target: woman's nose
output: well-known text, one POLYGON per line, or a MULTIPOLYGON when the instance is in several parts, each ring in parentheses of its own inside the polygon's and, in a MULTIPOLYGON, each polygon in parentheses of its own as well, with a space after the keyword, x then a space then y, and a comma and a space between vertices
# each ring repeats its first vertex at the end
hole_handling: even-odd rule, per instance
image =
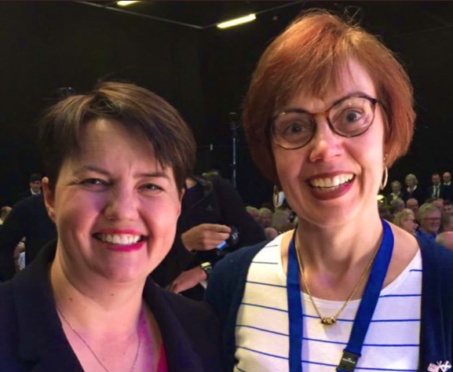
POLYGON ((337 157, 341 154, 342 150, 341 144, 342 140, 340 136, 333 132, 328 123, 326 118, 325 117, 317 119, 316 132, 314 136, 308 145, 310 148, 310 161, 315 162, 327 162, 337 157))
POLYGON ((106 202, 105 213, 107 219, 112 220, 133 220, 137 219, 138 215, 137 204, 136 198, 134 190, 130 190, 123 187, 114 189, 107 198, 106 202))

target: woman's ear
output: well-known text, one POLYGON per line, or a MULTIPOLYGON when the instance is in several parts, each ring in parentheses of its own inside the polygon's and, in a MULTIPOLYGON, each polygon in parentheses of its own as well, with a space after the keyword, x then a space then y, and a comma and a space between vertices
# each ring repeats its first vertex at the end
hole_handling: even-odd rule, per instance
POLYGON ((49 216, 51 220, 55 223, 55 212, 54 208, 55 198, 55 194, 54 190, 51 190, 48 177, 44 177, 42 180, 42 184, 44 200, 47 211, 49 216))

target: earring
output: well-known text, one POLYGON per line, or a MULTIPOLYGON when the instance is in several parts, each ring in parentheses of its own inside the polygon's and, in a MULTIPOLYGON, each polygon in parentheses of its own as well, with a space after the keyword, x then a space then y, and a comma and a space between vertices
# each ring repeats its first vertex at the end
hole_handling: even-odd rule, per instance
POLYGON ((386 187, 388 179, 388 170, 387 166, 384 166, 384 178, 382 183, 380 187, 380 190, 384 190, 385 186, 386 187))
POLYGON ((282 206, 285 199, 284 192, 279 190, 277 186, 274 186, 273 193, 273 204, 275 209, 276 209, 282 206))

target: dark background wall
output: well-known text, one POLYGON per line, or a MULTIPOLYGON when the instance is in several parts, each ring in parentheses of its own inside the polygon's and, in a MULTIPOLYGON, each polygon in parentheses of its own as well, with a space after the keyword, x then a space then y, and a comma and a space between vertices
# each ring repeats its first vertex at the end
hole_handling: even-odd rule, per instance
POLYGON ((202 139, 205 122, 199 63, 199 38, 198 31, 104 10, 71 2, 2 2, 0 6, 0 81, 0 168, 1 172, 0 191, 0 205, 16 197, 18 193, 28 187, 28 178, 31 173, 43 171, 36 144, 36 122, 40 112, 53 101, 56 89, 60 87, 72 87, 78 92, 88 91, 99 79, 112 78, 128 80, 143 86, 162 96, 178 108, 187 121, 191 123, 196 136, 202 139))
MULTIPOLYGON (((350 14, 360 8, 359 16, 365 28, 381 36, 385 43, 396 52, 407 67, 415 88, 418 118, 416 134, 409 154, 391 169, 390 179, 403 180, 406 173, 417 173, 422 183, 428 184, 431 172, 453 171, 451 142, 453 137, 452 89, 453 85, 453 8, 450 2, 306 2, 260 15, 256 22, 222 31, 212 28, 200 30, 151 20, 72 2, 1 2, 0 7, 0 103, 0 206, 13 200, 18 193, 27 187, 29 174, 42 170, 37 148, 35 123, 41 111, 53 100, 57 88, 70 86, 80 93, 89 89, 100 79, 117 78, 132 81, 158 93, 177 107, 193 129, 199 146, 199 172, 211 167, 218 167, 227 178, 231 176, 231 149, 230 112, 240 112, 243 98, 251 75, 259 57, 269 43, 301 11, 310 7, 328 7, 341 13, 347 8, 350 14)), ((245 138, 240 130, 238 156, 238 188, 246 202, 258 205, 270 197, 272 186, 262 178, 250 159, 245 138)), ((183 18, 191 13, 200 15, 205 12, 206 23, 213 10, 200 2, 184 5, 178 2, 162 2, 155 7, 183 18)), ((218 12, 227 19, 233 15, 233 2, 218 3, 218 12)), ((252 7, 259 2, 237 2, 252 7)))

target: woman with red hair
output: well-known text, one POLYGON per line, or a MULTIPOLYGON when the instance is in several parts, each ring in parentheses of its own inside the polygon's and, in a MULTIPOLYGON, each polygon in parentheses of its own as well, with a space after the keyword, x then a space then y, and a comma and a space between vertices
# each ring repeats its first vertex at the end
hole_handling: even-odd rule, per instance
POLYGON ((389 167, 407 151, 413 134, 415 115, 413 108, 412 88, 407 74, 391 52, 376 38, 358 26, 323 11, 314 11, 298 19, 269 46, 258 63, 244 105, 244 126, 254 160, 261 170, 275 185, 275 202, 281 201, 278 196, 281 190, 297 215, 298 227, 268 243, 245 249, 231 255, 218 266, 209 283, 207 299, 219 314, 224 327, 224 343, 228 371, 332 371, 375 370, 384 371, 423 371, 451 367, 453 318, 453 253, 429 242, 416 240, 413 235, 380 219, 376 199, 379 190, 384 188, 389 167))

